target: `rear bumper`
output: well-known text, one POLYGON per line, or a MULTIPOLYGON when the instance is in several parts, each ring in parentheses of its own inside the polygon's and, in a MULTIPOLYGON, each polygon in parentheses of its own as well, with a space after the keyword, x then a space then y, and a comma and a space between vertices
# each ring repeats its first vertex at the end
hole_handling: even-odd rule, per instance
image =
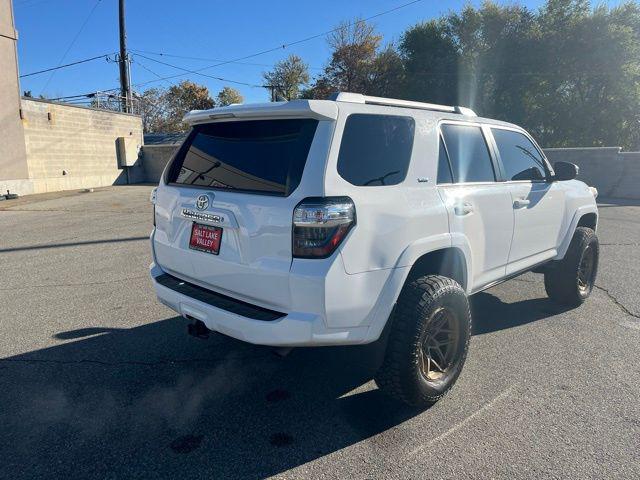
POLYGON ((368 343, 377 339, 379 335, 368 326, 362 326, 338 328, 327 328, 325 320, 322 315, 306 312, 287 312, 280 318, 273 320, 258 320, 246 317, 215 306, 162 284, 157 279, 166 273, 154 262, 150 268, 150 275, 159 301, 186 318, 201 320, 209 329, 246 342, 263 345, 282 346, 301 346, 344 345, 368 343))

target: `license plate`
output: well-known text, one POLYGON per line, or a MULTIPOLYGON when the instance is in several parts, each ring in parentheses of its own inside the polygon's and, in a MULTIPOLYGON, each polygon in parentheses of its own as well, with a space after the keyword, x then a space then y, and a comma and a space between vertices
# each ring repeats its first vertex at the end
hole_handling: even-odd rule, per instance
POLYGON ((194 222, 192 226, 191 237, 190 236, 189 248, 200 251, 213 254, 218 256, 220 247, 223 228, 200 224, 194 222))

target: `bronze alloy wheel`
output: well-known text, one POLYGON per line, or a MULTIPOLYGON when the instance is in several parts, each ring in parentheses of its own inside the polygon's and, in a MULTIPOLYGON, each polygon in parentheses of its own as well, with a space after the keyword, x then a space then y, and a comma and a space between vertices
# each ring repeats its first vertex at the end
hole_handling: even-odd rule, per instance
POLYGON ((579 266, 578 273, 578 288, 583 295, 588 293, 592 287, 595 263, 595 252, 593 246, 588 246, 583 253, 579 266))
POLYGON ((455 384, 466 359, 471 331, 472 320, 466 293, 459 283, 450 278, 437 275, 426 275, 409 280, 402 290, 390 319, 391 328, 386 343, 385 358, 374 379, 380 389, 411 406, 425 408, 442 398, 455 384))
POLYGON ((460 324, 453 310, 443 306, 435 310, 428 321, 420 345, 420 371, 427 382, 437 384, 443 382, 454 368, 459 359, 460 341, 460 324))

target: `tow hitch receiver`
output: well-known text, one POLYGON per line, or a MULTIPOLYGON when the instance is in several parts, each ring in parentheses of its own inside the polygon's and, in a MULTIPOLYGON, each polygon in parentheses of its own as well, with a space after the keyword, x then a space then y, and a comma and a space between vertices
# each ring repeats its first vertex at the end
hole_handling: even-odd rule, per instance
POLYGON ((188 334, 194 337, 201 339, 208 339, 211 332, 202 321, 194 319, 195 321, 187 326, 188 334))

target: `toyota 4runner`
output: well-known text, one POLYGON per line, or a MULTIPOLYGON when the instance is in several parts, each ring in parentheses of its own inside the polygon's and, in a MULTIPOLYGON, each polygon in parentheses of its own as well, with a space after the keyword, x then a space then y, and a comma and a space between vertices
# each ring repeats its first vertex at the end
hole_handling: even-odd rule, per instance
POLYGON ((439 400, 455 383, 466 357, 471 331, 469 296, 529 270, 543 271, 546 291, 555 302, 578 307, 590 294, 596 277, 599 248, 595 232, 598 218, 594 189, 575 179, 578 169, 574 164, 559 162, 552 166, 531 136, 517 125, 478 117, 468 108, 455 107, 340 93, 331 100, 306 100, 226 107, 188 113, 186 120, 193 128, 168 165, 152 198, 154 206, 151 277, 160 302, 204 328, 256 344, 288 347, 363 344, 386 338, 385 358, 375 379, 380 388, 411 405, 425 406, 439 400))

